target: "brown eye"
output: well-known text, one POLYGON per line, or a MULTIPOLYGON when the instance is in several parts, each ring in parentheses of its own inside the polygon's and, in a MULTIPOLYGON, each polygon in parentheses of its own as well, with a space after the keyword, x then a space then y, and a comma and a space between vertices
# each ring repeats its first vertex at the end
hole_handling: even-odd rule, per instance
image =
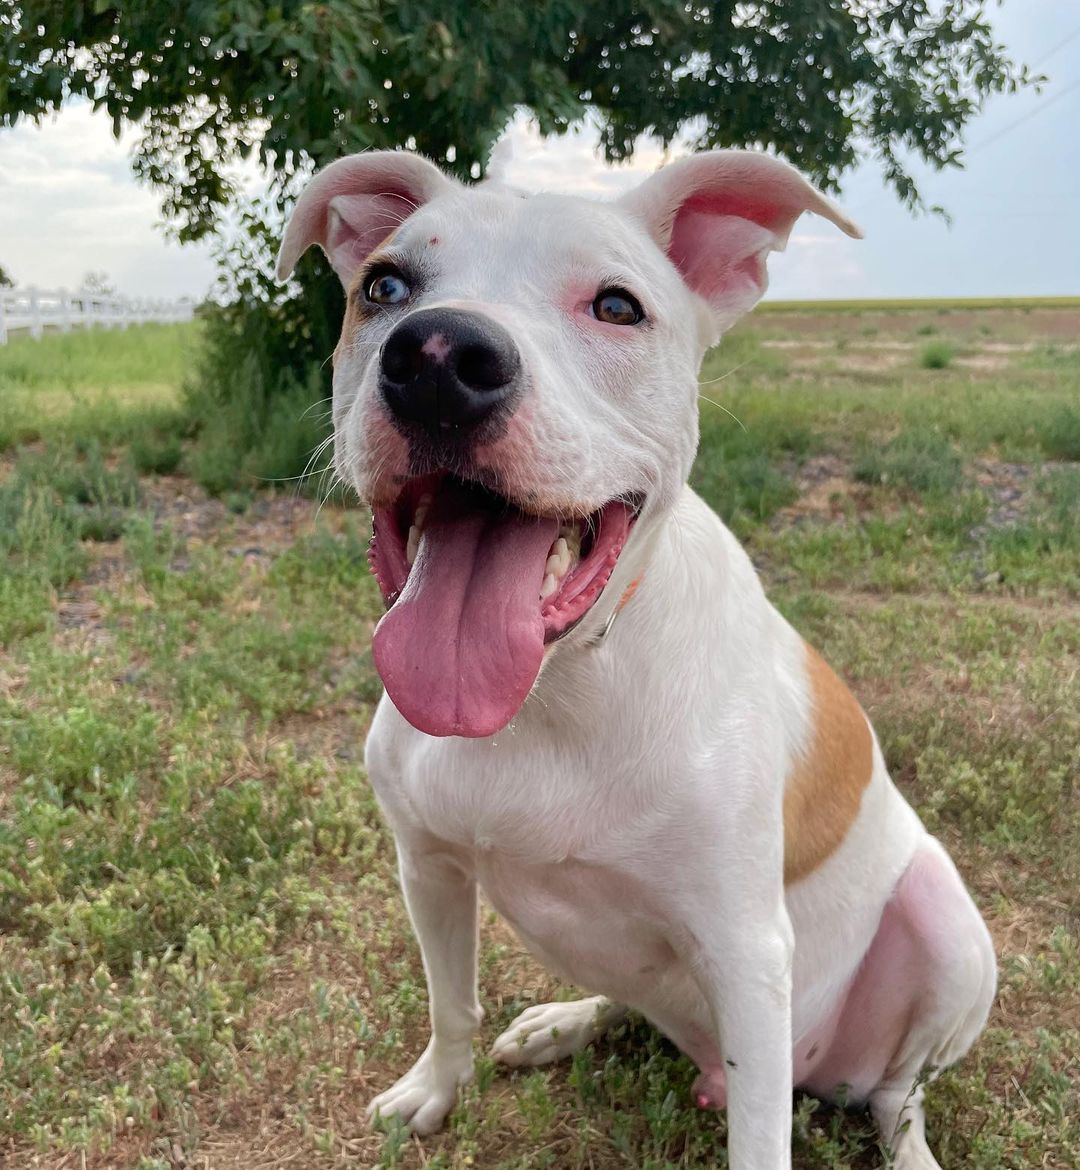
POLYGON ((375 274, 366 288, 366 296, 369 302, 384 305, 392 305, 401 303, 408 299, 411 290, 405 280, 400 273, 393 271, 385 271, 375 274))
POLYGON ((624 289, 610 288, 601 291, 592 303, 592 310, 596 319, 610 324, 622 326, 633 326, 644 320, 644 313, 638 301, 624 289))

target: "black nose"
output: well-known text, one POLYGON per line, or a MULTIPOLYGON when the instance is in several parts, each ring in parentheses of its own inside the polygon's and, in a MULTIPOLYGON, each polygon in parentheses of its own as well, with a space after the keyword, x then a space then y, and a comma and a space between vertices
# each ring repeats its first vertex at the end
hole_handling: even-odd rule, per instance
POLYGON ((391 412, 400 422, 421 426, 430 436, 445 436, 451 432, 470 429, 510 406, 520 383, 521 362, 517 348, 509 333, 494 321, 478 313, 451 309, 432 309, 413 312, 392 331, 381 352, 380 389, 391 412))

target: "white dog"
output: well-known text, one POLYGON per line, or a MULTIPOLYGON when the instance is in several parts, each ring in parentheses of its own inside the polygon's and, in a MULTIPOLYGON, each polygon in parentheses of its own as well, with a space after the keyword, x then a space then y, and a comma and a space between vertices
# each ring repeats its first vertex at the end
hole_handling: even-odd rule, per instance
POLYGON ((670 164, 615 203, 522 192, 491 182, 467 188, 410 153, 370 153, 342 159, 314 177, 295 208, 278 261, 283 278, 310 244, 322 245, 349 294, 333 371, 337 469, 375 513, 371 563, 389 608, 374 634, 374 658, 386 688, 366 746, 369 776, 396 837, 401 878, 428 977, 432 1038, 416 1065, 369 1107, 426 1134, 439 1128, 473 1069, 472 1043, 483 1015, 477 997, 477 887, 560 977, 596 993, 593 999, 529 1008, 495 1044, 494 1056, 512 1066, 544 1064, 579 1050, 632 1008, 642 1013, 697 1064, 696 1103, 727 1109, 733 1170, 777 1170, 789 1166, 793 1087, 868 1103, 900 1170, 937 1168, 925 1140, 921 1081, 966 1052, 984 1026, 995 990, 991 939, 951 860, 891 783, 871 726, 846 687, 768 602, 748 558, 714 513, 686 486, 697 441, 697 372, 704 351, 764 293, 766 258, 808 209, 855 236, 858 229, 791 167, 764 154, 720 151, 670 164))

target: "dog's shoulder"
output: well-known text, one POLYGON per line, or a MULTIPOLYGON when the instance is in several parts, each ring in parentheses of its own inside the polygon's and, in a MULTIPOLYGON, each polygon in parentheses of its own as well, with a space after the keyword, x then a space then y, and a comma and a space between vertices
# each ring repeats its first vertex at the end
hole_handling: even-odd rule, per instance
POLYGON ((804 642, 808 711, 803 747, 795 755, 786 780, 783 805, 785 842, 785 881, 791 883, 809 874, 839 847, 859 811, 863 795, 871 780, 874 767, 874 739, 868 719, 851 691, 815 649, 804 642))

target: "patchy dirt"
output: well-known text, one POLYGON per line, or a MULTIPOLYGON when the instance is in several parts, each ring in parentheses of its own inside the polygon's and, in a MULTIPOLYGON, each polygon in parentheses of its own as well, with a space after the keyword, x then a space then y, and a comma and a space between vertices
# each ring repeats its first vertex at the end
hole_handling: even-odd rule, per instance
MULTIPOLYGON (((237 515, 190 480, 177 476, 144 478, 140 483, 143 502, 137 513, 150 515, 156 528, 169 528, 185 544, 212 544, 245 561, 265 565, 300 537, 314 530, 316 516, 334 523, 349 514, 349 510, 327 505, 319 509, 315 501, 289 494, 257 496, 243 513, 237 515)), ((59 593, 56 604, 57 640, 64 649, 93 651, 109 643, 112 635, 103 623, 99 594, 119 588, 133 570, 121 540, 83 543, 88 562, 82 574, 59 593)), ((187 565, 187 557, 181 552, 172 567, 181 572, 187 565)))
MULTIPOLYGON (((813 523, 845 523, 852 517, 873 511, 879 515, 889 515, 890 505, 873 488, 852 479, 850 460, 831 454, 812 457, 783 469, 795 482, 800 495, 793 503, 779 510, 770 524, 776 531, 813 523)), ((970 481, 987 494, 990 509, 985 521, 970 533, 975 540, 989 532, 1022 524, 1029 517, 1039 477, 1043 471, 1065 465, 1049 462, 1040 466, 981 458, 973 461, 966 470, 970 481)), ((891 505, 894 512, 900 507, 898 502, 891 505)))
MULTIPOLYGON (((145 505, 157 525, 168 525, 185 541, 213 542, 236 555, 265 556, 281 551, 299 536, 311 532, 318 506, 310 499, 292 494, 259 494, 242 514, 233 513, 220 499, 211 497, 193 481, 180 477, 170 476, 149 479, 142 482, 145 505)), ((321 509, 322 515, 336 515, 340 510, 328 505, 321 509)))
POLYGON ((889 515, 898 510, 900 503, 885 501, 868 486, 852 479, 850 459, 833 454, 809 457, 800 463, 793 462, 782 470, 795 482, 799 495, 794 502, 777 511, 769 525, 775 530, 825 523, 846 523, 854 516, 873 511, 880 515, 889 515))
POLYGON ((1009 364, 1008 358, 998 353, 984 352, 976 355, 958 356, 951 360, 955 366, 982 373, 996 373, 1008 368, 1009 364))
POLYGON ((878 334, 883 338, 912 338, 912 345, 925 343, 932 336, 920 331, 932 325, 935 335, 985 345, 989 338, 1019 346, 1052 342, 1075 343, 1080 334, 1080 308, 936 308, 928 307, 874 311, 801 312, 786 309, 781 313, 761 312, 752 315, 744 327, 765 337, 781 331, 787 337, 828 338, 831 346, 837 338, 864 339, 878 334))
POLYGON ((1027 464, 992 461, 987 459, 977 459, 972 466, 972 475, 977 485, 986 491, 991 503, 991 510, 986 520, 972 535, 977 537, 980 533, 1015 525, 1023 521, 1029 511, 1034 484, 1035 469, 1027 464))
MULTIPOLYGON (((948 340, 935 333, 921 336, 915 340, 861 338, 854 342, 845 341, 842 346, 834 342, 802 338, 766 338, 761 341, 762 348, 786 351, 791 350, 844 353, 850 349, 902 353, 911 353, 936 340, 948 340)), ((1042 346, 1030 342, 1018 343, 996 342, 979 339, 975 344, 981 353, 997 357, 1004 357, 1014 354, 1037 352, 1042 346)), ((1059 345, 1054 347, 1061 352, 1080 352, 1080 345, 1059 345)))

